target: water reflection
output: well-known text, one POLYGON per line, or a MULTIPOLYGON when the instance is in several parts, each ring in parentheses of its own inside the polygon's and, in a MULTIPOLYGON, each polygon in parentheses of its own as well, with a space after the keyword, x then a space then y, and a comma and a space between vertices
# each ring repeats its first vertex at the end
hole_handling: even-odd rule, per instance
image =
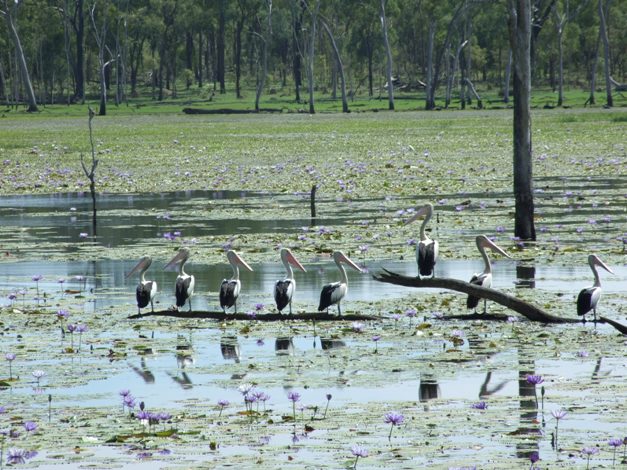
POLYGON ((436 399, 440 398, 442 394, 440 386, 438 383, 437 379, 433 376, 425 374, 425 376, 421 375, 419 387, 419 398, 420 402, 425 402, 429 400, 436 399))
POLYGON ((233 360, 236 364, 240 362, 241 355, 240 346, 237 337, 228 335, 223 335, 220 340, 220 348, 223 359, 228 360, 233 360))
POLYGON ((536 269, 535 266, 531 266, 519 264, 516 267, 516 274, 517 280, 515 283, 517 288, 535 288, 535 273, 536 269))
POLYGON ((276 355, 285 355, 292 356, 294 353, 294 345, 292 337, 278 337, 275 341, 275 351, 276 355))
POLYGON ((155 377, 152 371, 147 367, 145 358, 141 356, 140 364, 140 368, 128 362, 130 369, 134 371, 146 384, 155 384, 155 377))
POLYGON ((334 339, 321 338, 320 341, 322 350, 328 350, 346 347, 346 343, 342 340, 334 339))

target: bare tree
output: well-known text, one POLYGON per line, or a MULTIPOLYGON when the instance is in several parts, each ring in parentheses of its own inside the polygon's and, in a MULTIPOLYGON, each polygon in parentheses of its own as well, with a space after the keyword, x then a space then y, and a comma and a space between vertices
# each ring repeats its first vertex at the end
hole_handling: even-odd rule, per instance
MULTIPOLYGON (((314 56, 318 16, 321 0, 316 0, 315 7, 313 9, 308 8, 311 18, 311 26, 310 30, 309 43, 307 47, 308 62, 307 67, 308 88, 309 96, 309 114, 315 114, 314 93, 314 68, 315 54, 314 56)), ((306 5, 306 1, 302 3, 306 5)))
POLYGON ((92 120, 95 114, 92 108, 88 107, 89 118, 88 122, 91 151, 91 155, 92 157, 90 170, 85 163, 83 153, 80 154, 80 159, 82 168, 86 176, 90 182, 90 190, 92 201, 92 221, 93 235, 96 236, 96 222, 97 218, 95 180, 95 174, 99 161, 95 156, 95 149, 93 140, 92 125, 92 120))
MULTIPOLYGON (((0 11, 0 15, 4 16, 6 23, 16 51, 16 59, 18 63, 23 84, 26 91, 26 95, 28 102, 27 112, 37 112, 38 110, 37 102, 30 77, 26 60, 14 19, 7 0, 3 0, 4 9, 0 11)), ((19 4, 19 0, 15 0, 15 11, 19 4)))
POLYGON ((388 0, 380 0, 380 19, 382 26, 384 43, 386 54, 386 66, 387 88, 388 94, 389 110, 395 110, 394 101, 394 90, 392 73, 393 67, 392 55, 389 40, 388 33, 387 20, 385 12, 385 5, 388 0))
POLYGON ((106 115, 107 92, 106 87, 106 67, 110 66, 111 60, 105 62, 105 51, 108 51, 111 56, 111 52, 106 45, 107 27, 107 20, 106 7, 103 7, 102 20, 102 26, 98 28, 95 17, 96 3, 95 1, 89 12, 93 28, 94 37, 96 41, 98 48, 99 75, 100 83, 100 96, 99 115, 103 116, 106 115))
POLYGON ((272 0, 266 0, 267 8, 267 22, 265 30, 265 34, 255 34, 260 38, 262 46, 262 63, 261 72, 258 72, 258 76, 257 83, 255 101, 255 111, 259 113, 260 109, 259 103, 261 95, 265 86, 265 82, 267 74, 268 64, 268 43, 272 33, 272 0))
POLYGON ((610 49, 609 40, 607 32, 606 16, 609 10, 611 0, 607 0, 607 5, 605 8, 603 0, 598 0, 598 11, 600 22, 600 35, 604 48, 604 67, 606 91, 606 107, 613 107, 612 84, 610 73, 610 49))
POLYGON ((508 0, 509 16, 508 14, 510 43, 513 55, 513 83, 514 105, 513 134, 513 146, 514 160, 513 164, 514 180, 515 212, 515 221, 514 234, 522 239, 529 240, 536 240, 534 221, 534 206, 532 186, 532 148, 530 102, 531 82, 531 7, 530 0, 508 0))
POLYGON ((346 90, 344 68, 340 53, 334 37, 326 21, 322 20, 321 19, 321 23, 327 33, 333 49, 336 59, 339 73, 340 77, 340 83, 342 99, 342 110, 345 114, 349 112, 346 90))

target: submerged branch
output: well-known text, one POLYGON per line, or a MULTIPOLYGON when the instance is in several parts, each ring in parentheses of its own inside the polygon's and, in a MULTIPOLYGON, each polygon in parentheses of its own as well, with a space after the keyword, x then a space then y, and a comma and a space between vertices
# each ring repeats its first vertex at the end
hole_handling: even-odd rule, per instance
POLYGON ((232 320, 281 321, 291 320, 330 321, 357 321, 380 320, 381 317, 371 315, 353 314, 341 315, 341 316, 329 314, 325 312, 319 312, 292 314, 269 313, 252 316, 246 313, 225 313, 221 311, 186 311, 164 310, 162 311, 148 312, 131 315, 127 319, 136 319, 153 316, 180 318, 199 319, 210 319, 222 321, 232 320))
POLYGON ((530 320, 546 323, 580 323, 579 319, 567 319, 554 316, 547 313, 538 307, 510 295, 491 289, 474 285, 467 282, 455 279, 445 278, 422 278, 404 276, 385 270, 383 272, 373 276, 375 280, 382 282, 409 287, 424 288, 442 288, 457 291, 477 297, 487 299, 500 304, 523 315, 530 320))

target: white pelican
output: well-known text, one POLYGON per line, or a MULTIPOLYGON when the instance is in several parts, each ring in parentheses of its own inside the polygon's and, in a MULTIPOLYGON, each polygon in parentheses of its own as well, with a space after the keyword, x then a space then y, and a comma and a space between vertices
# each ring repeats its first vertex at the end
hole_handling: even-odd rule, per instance
POLYGON ((435 273, 435 266, 438 256, 438 241, 431 239, 426 235, 425 230, 427 224, 433 216, 433 205, 430 203, 418 209, 412 217, 406 221, 406 225, 416 220, 421 216, 425 216, 420 228, 420 241, 417 245, 416 250, 416 255, 419 271, 419 276, 429 276, 434 277, 435 273))
POLYGON ((601 295, 601 286, 599 274, 595 266, 601 267, 612 274, 614 274, 612 270, 595 254, 588 255, 588 262, 593 273, 595 280, 593 286, 583 289, 579 294, 577 300, 577 314, 584 317, 585 322, 585 314, 592 310, 594 314, 594 321, 596 321, 596 307, 601 295))
POLYGON ((292 310, 291 306, 292 302, 292 298, 295 290, 295 285, 294 274, 291 265, 295 266, 302 271, 306 272, 305 268, 302 265, 294 256, 289 248, 282 248, 280 252, 282 262, 286 270, 286 278, 282 280, 278 280, 275 284, 274 291, 274 297, 279 313, 287 306, 289 305, 289 313, 292 314, 292 310))
POLYGON ((338 282, 331 283, 323 286, 320 296, 320 303, 317 311, 322 311, 326 309, 328 314, 328 307, 336 303, 338 307, 338 314, 341 315, 340 302, 347 293, 347 275, 342 263, 346 264, 359 272, 363 271, 341 251, 335 251, 333 254, 333 258, 340 272, 341 280, 338 282))
POLYGON ((136 289, 136 297, 138 309, 138 313, 141 313, 141 308, 145 308, 150 303, 152 311, 154 313, 154 307, 153 300, 157 292, 157 283, 154 281, 149 281, 145 280, 145 273, 152 263, 152 260, 150 256, 143 256, 139 261, 125 277, 128 278, 135 273, 139 271, 140 277, 140 281, 136 289))
POLYGON ((189 300, 189 311, 192 311, 191 298, 194 291, 195 277, 184 272, 184 266, 190 255, 190 250, 186 247, 182 247, 174 257, 167 264, 164 268, 166 270, 178 265, 178 275, 176 279, 175 293, 177 309, 184 306, 185 302, 189 300))
MULTIPOLYGON (((489 248, 493 251, 502 254, 508 258, 512 258, 507 253, 490 240, 484 235, 480 235, 476 237, 476 244, 484 261, 484 271, 478 274, 474 274, 469 282, 482 287, 490 288, 492 284, 492 270, 490 261, 486 253, 485 248, 489 248)), ((478 306, 479 298, 469 295, 467 299, 467 308, 474 309, 478 306)), ((487 300, 484 299, 484 313, 486 313, 486 308, 487 300)))
POLYGON ((229 250, 227 253, 227 258, 233 270, 233 275, 231 279, 224 279, 221 284, 219 296, 220 306, 226 314, 226 309, 235 306, 234 312, 237 313, 237 307, 236 303, 241 289, 241 283, 239 279, 239 270, 238 265, 240 265, 249 271, 253 271, 251 267, 239 256, 237 252, 233 250, 229 250))

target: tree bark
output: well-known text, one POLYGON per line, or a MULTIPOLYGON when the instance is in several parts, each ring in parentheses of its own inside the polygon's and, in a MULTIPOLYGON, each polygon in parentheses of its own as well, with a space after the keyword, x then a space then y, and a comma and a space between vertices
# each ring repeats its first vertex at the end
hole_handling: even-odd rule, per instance
POLYGON ((385 5, 387 0, 380 0, 380 18, 382 26, 384 45, 386 53, 386 67, 388 102, 389 110, 395 110, 394 101, 394 93, 393 78, 392 74, 393 68, 392 54, 388 36, 388 30, 387 21, 385 13, 385 5))
POLYGON ((612 85, 610 75, 610 49, 609 40, 607 32, 606 15, 609 11, 610 0, 608 0, 607 9, 606 13, 604 10, 603 0, 598 0, 598 12, 600 20, 600 34, 604 48, 604 68, 606 92, 606 107, 613 107, 612 85))
POLYGON ((531 79, 530 49, 531 29, 531 9, 530 0, 509 0, 509 24, 510 42, 513 53, 514 78, 513 82, 514 104, 513 134, 515 217, 514 235, 524 240, 536 240, 534 221, 534 204, 532 186, 532 147, 530 101, 531 79))
POLYGON ((226 15, 226 0, 220 0, 219 10, 217 46, 217 78, 220 88, 220 94, 226 93, 225 82, 225 37, 226 15))
POLYGON ((503 103, 509 103, 510 89, 511 74, 512 64, 512 55, 513 57, 512 51, 510 46, 508 54, 508 61, 506 65, 504 82, 503 93, 503 103))
POLYGON ((315 55, 314 55, 317 24, 317 18, 320 6, 320 0, 317 0, 314 10, 310 12, 311 14, 311 26, 308 56, 308 65, 307 69, 309 98, 309 114, 315 114, 314 93, 314 67, 315 55))
POLYGON ((428 38, 426 68, 426 95, 425 110, 431 110, 435 109, 435 87, 433 75, 433 58, 435 38, 435 26, 436 28, 435 20, 431 19, 429 21, 428 38))
POLYGON ((345 81, 344 68, 341 58, 340 53, 333 35, 328 25, 325 21, 322 21, 322 24, 329 37, 336 59, 339 73, 340 77, 340 84, 342 100, 342 110, 345 114, 349 112, 346 90, 346 85, 345 81))
POLYGON ((84 51, 84 0, 76 0, 76 6, 73 25, 74 27, 76 43, 76 56, 74 72, 75 80, 75 94, 74 99, 80 103, 84 103, 85 95, 84 51))
POLYGON ((265 34, 260 35, 262 44, 262 68, 261 75, 257 81, 257 85, 255 103, 255 111, 259 113, 260 109, 259 103, 261 95, 265 86, 265 82, 267 74, 268 62, 268 45, 272 32, 272 0, 267 0, 267 22, 265 34))
POLYGON ((4 5, 6 10, 0 10, 0 14, 4 15, 9 32, 15 47, 16 54, 16 58, 22 79, 22 82, 26 92, 26 96, 28 103, 27 112, 38 112, 37 100, 33 88, 24 53, 19 36, 9 6, 5 0, 4 5))

